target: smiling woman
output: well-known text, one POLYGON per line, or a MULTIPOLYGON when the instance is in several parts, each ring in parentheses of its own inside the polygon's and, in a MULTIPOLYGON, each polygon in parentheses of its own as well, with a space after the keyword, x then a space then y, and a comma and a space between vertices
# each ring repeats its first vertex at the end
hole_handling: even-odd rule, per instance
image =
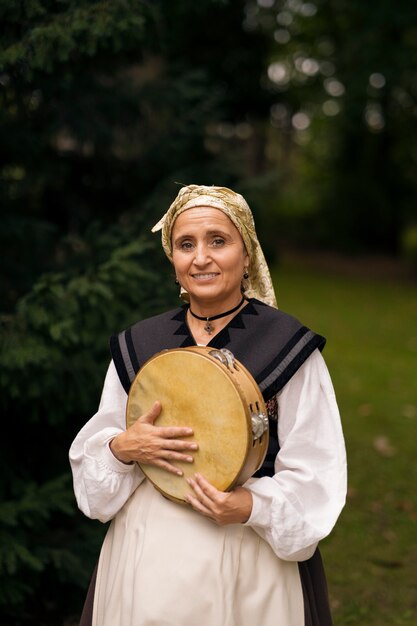
POLYGON ((173 248, 172 259, 178 281, 182 288, 189 294, 190 304, 187 315, 187 321, 194 336, 198 343, 203 343, 207 337, 204 333, 202 321, 214 315, 217 319, 211 322, 211 332, 215 331, 226 324, 231 316, 245 303, 242 299, 242 281, 249 264, 249 258, 242 239, 237 229, 227 216, 218 209, 208 207, 192 208, 181 214, 175 222, 172 234, 173 248), (230 315, 219 316, 231 309, 230 315))
MULTIPOLYGON (((345 502, 346 464, 343 437, 334 392, 321 352, 326 340, 276 308, 275 294, 248 205, 241 196, 226 188, 191 185, 182 189, 154 231, 161 230, 163 248, 174 267, 186 305, 138 323, 110 339, 112 356, 98 412, 77 435, 70 452, 78 505, 89 517, 112 521, 101 552, 96 581, 92 583, 93 596, 86 603, 81 625, 110 626, 196 626, 254 626, 330 626, 332 622, 328 604, 325 577, 316 544, 330 532, 345 502), (187 412, 187 398, 172 395, 172 408, 183 402, 183 424, 158 426, 161 409, 170 414, 169 400, 162 408, 160 399, 126 429, 125 420, 127 397, 137 373, 156 355, 172 348, 185 348, 204 345, 243 364, 255 380, 268 409, 269 448, 261 468, 243 484, 223 493, 198 472, 188 477, 186 504, 170 501, 156 489, 139 467, 146 464, 183 478, 202 442, 193 440, 187 412)), ((204 371, 193 372, 187 385, 192 387, 196 378, 204 391, 204 371)), ((231 420, 225 419, 223 429, 229 433, 231 420)), ((202 391, 200 413, 207 409, 202 391)), ((219 392, 218 405, 226 402, 219 392)), ((235 445, 230 439, 230 455, 235 445)), ((208 418, 206 428, 213 428, 208 418)))

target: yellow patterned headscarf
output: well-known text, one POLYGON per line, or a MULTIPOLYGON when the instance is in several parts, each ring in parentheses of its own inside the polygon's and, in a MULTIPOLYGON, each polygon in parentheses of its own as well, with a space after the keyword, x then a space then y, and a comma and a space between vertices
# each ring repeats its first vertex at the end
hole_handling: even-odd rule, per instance
POLYGON ((185 210, 198 207, 210 207, 218 209, 228 216, 238 230, 244 242, 249 258, 249 265, 248 270, 249 278, 243 281, 244 292, 248 298, 254 297, 267 304, 277 308, 277 304, 268 266, 256 234, 254 220, 250 209, 243 196, 225 187, 190 185, 181 188, 176 198, 160 221, 152 228, 152 232, 161 231, 162 246, 168 258, 172 263, 172 247, 171 236, 174 223, 177 217, 185 210))

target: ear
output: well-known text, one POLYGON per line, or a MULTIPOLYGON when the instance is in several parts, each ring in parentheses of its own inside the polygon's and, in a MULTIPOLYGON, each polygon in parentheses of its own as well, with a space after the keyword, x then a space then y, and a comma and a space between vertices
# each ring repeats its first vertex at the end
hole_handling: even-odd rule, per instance
POLYGON ((244 251, 243 249, 244 255, 244 263, 245 267, 248 267, 250 263, 250 259, 245 246, 244 247, 244 251))

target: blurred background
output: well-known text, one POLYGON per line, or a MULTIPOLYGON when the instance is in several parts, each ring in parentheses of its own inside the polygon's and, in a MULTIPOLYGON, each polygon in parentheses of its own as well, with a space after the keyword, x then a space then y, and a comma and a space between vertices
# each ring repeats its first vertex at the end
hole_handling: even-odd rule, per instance
POLYGON ((335 625, 385 626, 417 624, 416 541, 417 519, 416 470, 417 400, 417 7, 416 1, 311 0, 140 0, 0 0, 0 134, 1 358, 0 380, 3 435, 0 440, 0 625, 76 626, 105 527, 83 517, 74 501, 67 455, 71 440, 96 409, 109 356, 108 336, 141 318, 178 305, 172 272, 160 249, 159 237, 148 232, 173 200, 182 183, 226 185, 244 194, 252 208, 273 276, 280 306, 329 339, 325 354, 335 385, 345 430, 350 470, 348 503, 332 535, 322 543, 335 625))

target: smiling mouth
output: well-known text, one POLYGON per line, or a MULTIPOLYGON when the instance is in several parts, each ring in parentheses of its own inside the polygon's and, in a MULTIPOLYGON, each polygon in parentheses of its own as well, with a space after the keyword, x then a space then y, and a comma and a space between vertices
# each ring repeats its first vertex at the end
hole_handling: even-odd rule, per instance
POLYGON ((218 276, 220 274, 216 273, 199 273, 197 274, 192 274, 192 277, 197 280, 209 280, 214 278, 218 276))

